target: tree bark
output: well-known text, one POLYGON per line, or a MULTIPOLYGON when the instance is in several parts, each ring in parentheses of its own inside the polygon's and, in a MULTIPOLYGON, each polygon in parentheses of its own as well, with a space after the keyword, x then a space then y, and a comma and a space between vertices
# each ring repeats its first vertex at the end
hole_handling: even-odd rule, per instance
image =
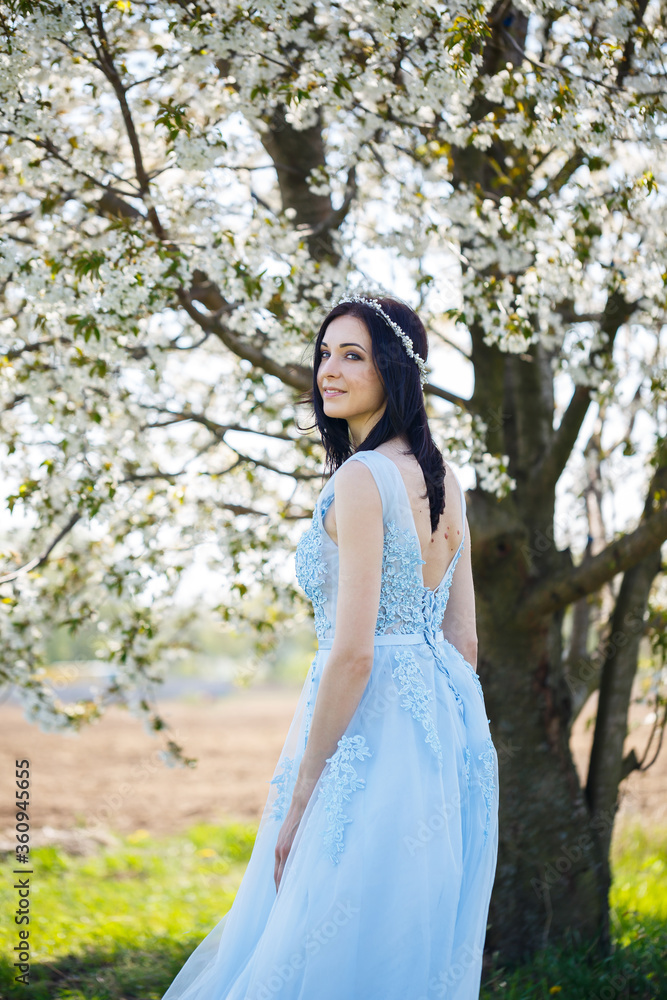
MULTIPOLYGON (((651 485, 641 525, 579 567, 573 566, 569 551, 555 548, 552 521, 555 497, 523 479, 513 494, 499 503, 481 490, 471 491, 469 505, 479 642, 479 671, 500 759, 500 807, 499 857, 486 945, 509 961, 521 961, 549 942, 575 943, 596 940, 604 954, 609 950, 608 898, 609 882, 608 854, 619 783, 623 776, 623 749, 630 693, 648 593, 660 565, 660 539, 665 538, 665 487, 657 476, 651 485), (603 581, 610 581, 620 568, 626 571, 612 621, 610 652, 604 664, 600 710, 588 789, 582 789, 569 747, 572 698, 562 646, 562 622, 565 609, 575 599, 595 592, 603 581), (649 533, 659 532, 645 553, 649 533), (552 581, 561 581, 554 597, 552 581), (534 599, 545 592, 550 600, 534 599)), ((514 434, 517 469, 527 468, 538 450, 554 440, 543 418, 549 400, 540 389, 537 371, 526 381, 517 371, 518 359, 505 356, 502 363, 510 370, 501 409, 512 414, 505 425, 514 434)), ((477 406, 486 386, 477 379, 477 406)), ((498 381, 492 377, 489 397, 494 400, 498 381)))
MULTIPOLYGON (((589 655, 591 630, 600 644, 601 636, 601 622, 611 620, 615 600, 611 582, 609 580, 596 595, 588 595, 575 602, 572 608, 572 624, 566 671, 566 678, 572 700, 571 726, 591 694, 598 689, 601 675, 601 666, 597 654, 589 655)), ((581 564, 587 563, 605 547, 607 539, 602 513, 603 486, 601 472, 602 451, 601 438, 603 420, 602 409, 584 451, 588 479, 584 491, 588 524, 588 540, 581 564)))
POLYGON ((503 961, 520 962, 550 943, 577 943, 599 939, 605 951, 608 945, 608 916, 604 879, 605 865, 569 747, 569 700, 561 672, 561 614, 555 615, 539 627, 519 630, 513 627, 508 577, 515 584, 520 571, 514 548, 506 537, 504 548, 497 544, 477 545, 473 559, 480 640, 479 670, 500 763, 499 859, 489 914, 486 948, 501 953, 503 961))
MULTIPOLYGON (((483 342, 483 331, 470 325, 476 391, 467 408, 484 419, 489 429, 486 444, 490 453, 508 453, 516 490, 500 502, 480 490, 470 491, 469 509, 479 642, 478 667, 499 758, 500 810, 498 867, 490 908, 486 947, 509 962, 524 960, 548 943, 572 944, 596 942, 603 953, 609 952, 609 847, 619 782, 623 776, 623 747, 630 694, 647 596, 660 563, 659 548, 667 533, 667 505, 663 494, 649 503, 637 530, 600 546, 576 567, 568 550, 558 551, 553 538, 556 485, 571 454, 592 400, 591 387, 577 385, 559 426, 554 428, 553 373, 542 345, 536 344, 525 355, 509 355, 483 342), (565 609, 608 585, 619 572, 625 575, 613 615, 611 635, 628 628, 628 610, 637 612, 640 628, 622 646, 618 641, 603 664, 600 708, 588 787, 582 788, 568 743, 574 704, 562 647, 565 609)), ((510 146, 497 143, 488 150, 452 149, 454 186, 464 185, 481 198, 495 196, 492 163, 521 155, 510 146)), ((488 17, 491 34, 483 57, 486 73, 515 60, 525 41, 526 21, 509 3, 499 2, 488 17)), ((635 309, 618 290, 611 292, 598 324, 602 336, 596 355, 610 356, 617 331, 635 309)), ((481 117, 491 109, 481 91, 471 115, 481 117)), ((530 185, 530 170, 518 180, 514 196, 523 196, 530 185)), ((579 163, 576 153, 570 162, 574 170, 579 163)))
MULTIPOLYGON (((655 577, 661 570, 661 553, 659 547, 631 569, 625 572, 611 622, 602 670, 596 722, 586 787, 586 796, 590 811, 608 817, 608 822, 602 825, 598 832, 603 857, 608 856, 614 818, 617 808, 618 787, 625 774, 623 750, 627 731, 627 718, 633 682, 636 672, 640 641, 644 633, 644 622, 650 591, 655 577)), ((667 467, 658 468, 650 484, 644 514, 645 518, 650 516, 655 494, 664 494, 667 488, 667 467)))
POLYGON ((607 860, 610 847, 614 818, 618 805, 618 787, 625 776, 623 764, 623 748, 627 732, 628 707, 637 666, 639 647, 644 630, 644 617, 652 584, 661 564, 659 549, 625 573, 612 618, 606 658, 603 663, 593 743, 586 787, 586 798, 590 811, 602 818, 597 830, 603 856, 607 860))

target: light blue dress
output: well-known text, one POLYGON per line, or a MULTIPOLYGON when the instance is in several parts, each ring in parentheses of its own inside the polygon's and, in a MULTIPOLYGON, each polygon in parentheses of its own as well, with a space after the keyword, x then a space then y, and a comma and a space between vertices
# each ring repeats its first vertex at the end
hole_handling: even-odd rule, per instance
POLYGON ((338 549, 323 527, 324 515, 334 497, 335 473, 321 491, 311 525, 299 542, 296 557, 297 578, 313 605, 319 644, 270 786, 251 859, 231 910, 197 947, 166 992, 163 1000, 433 1000, 476 1000, 479 995, 483 946, 497 856, 498 814, 497 756, 491 735, 478 674, 440 631, 454 572, 465 542, 465 497, 460 489, 464 529, 459 548, 437 590, 424 587, 420 547, 407 492, 396 463, 378 451, 361 451, 346 460, 362 462, 370 469, 382 498, 384 530, 382 584, 372 672, 356 711, 321 775, 298 828, 277 895, 274 882, 274 851, 306 744, 318 687, 332 644, 337 602, 338 549))

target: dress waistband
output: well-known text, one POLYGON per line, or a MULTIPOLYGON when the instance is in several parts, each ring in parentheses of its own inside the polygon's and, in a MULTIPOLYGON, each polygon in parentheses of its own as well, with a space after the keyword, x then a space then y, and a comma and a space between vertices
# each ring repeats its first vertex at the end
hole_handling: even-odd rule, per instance
MULTIPOLYGON (((406 634, 398 633, 379 635, 374 636, 374 645, 398 645, 428 643, 428 633, 423 632, 410 633, 406 634)), ((331 649, 335 638, 326 638, 318 639, 318 649, 331 649)), ((435 642, 443 642, 445 638, 441 629, 433 634, 435 642)))

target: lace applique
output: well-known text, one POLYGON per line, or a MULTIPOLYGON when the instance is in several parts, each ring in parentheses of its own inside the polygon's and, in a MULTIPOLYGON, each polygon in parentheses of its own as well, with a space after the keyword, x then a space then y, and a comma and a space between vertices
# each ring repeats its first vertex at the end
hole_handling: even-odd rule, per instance
POLYGON ((433 694, 426 686, 422 672, 413 654, 408 650, 398 650, 395 655, 397 665, 392 672, 392 677, 399 680, 401 685, 398 693, 403 696, 402 707, 410 711, 415 720, 420 721, 426 732, 426 743, 430 745, 439 761, 442 761, 442 750, 430 708, 433 698, 433 694))
POLYGON ((365 737, 361 735, 350 737, 344 735, 338 742, 338 748, 332 757, 327 760, 330 765, 328 773, 322 778, 319 795, 324 798, 325 808, 329 824, 323 835, 325 847, 332 862, 337 864, 343 849, 343 827, 352 821, 343 811, 343 803, 350 800, 350 794, 365 785, 365 779, 359 777, 355 768, 351 762, 357 759, 361 760, 371 756, 371 751, 366 744, 365 737))
POLYGON ((461 718, 465 721, 465 707, 459 691, 453 683, 448 674, 448 682, 449 686, 453 693, 456 701, 461 718))
POLYGON ((271 780, 270 784, 277 786, 278 792, 271 814, 271 818, 278 820, 283 820, 287 811, 288 801, 288 794, 289 780, 294 763, 294 760, 286 756, 282 761, 282 771, 271 780))
POLYGON ((491 820, 491 807, 494 793, 495 763, 496 752, 492 739, 489 735, 485 741, 485 750, 478 755, 478 759, 482 761, 484 767, 480 780, 485 801, 487 813, 484 831, 484 843, 487 839, 491 820))
POLYGON ((439 640, 454 651, 463 662, 473 677, 475 684, 483 702, 484 702, 484 694, 479 676, 470 663, 466 660, 455 646, 445 638, 439 640))
POLYGON ((442 585, 437 588, 435 592, 435 616, 440 623, 442 621, 448 601, 449 594, 454 572, 458 561, 462 553, 464 545, 464 541, 462 541, 446 573, 446 578, 442 581, 442 585))
POLYGON ((418 540, 412 531, 399 529, 394 520, 387 522, 383 546, 382 581, 379 610, 375 631, 376 636, 388 632, 404 634, 418 631, 424 627, 422 604, 423 585, 418 568, 425 563, 421 556, 418 540))
POLYGON ((484 695, 480 679, 478 674, 467 661, 464 660, 469 668, 473 676, 474 681, 483 703, 484 703, 484 695))
MULTIPOLYGON (((297 546, 295 556, 295 569, 298 582, 313 605, 316 634, 321 637, 329 630, 331 626, 324 609, 326 602, 323 587, 327 570, 327 564, 321 557, 323 528, 318 521, 319 515, 316 509, 311 527, 302 535, 297 546)), ((325 503, 323 509, 322 518, 325 511, 325 503)), ((329 501, 334 498, 331 493, 329 501)))
POLYGON ((470 750, 467 745, 464 749, 464 770, 466 781, 467 787, 470 788, 470 765, 471 757, 470 750))
POLYGON ((311 666, 311 676, 307 701, 305 707, 304 749, 307 744, 314 708, 313 693, 313 689, 315 685, 315 681, 314 662, 311 666))
POLYGON ((324 529, 324 519, 329 508, 333 502, 335 497, 334 491, 332 490, 325 499, 321 502, 320 519, 323 531, 324 529))
POLYGON ((312 717, 313 708, 310 701, 310 696, 305 707, 305 716, 304 739, 304 750, 307 745, 312 717))

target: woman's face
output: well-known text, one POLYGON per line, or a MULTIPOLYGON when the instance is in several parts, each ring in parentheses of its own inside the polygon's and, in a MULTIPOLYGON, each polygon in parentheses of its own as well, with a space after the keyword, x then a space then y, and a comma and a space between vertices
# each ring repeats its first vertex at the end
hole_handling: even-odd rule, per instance
POLYGON ((381 416, 386 406, 386 392, 373 362, 371 350, 371 337, 363 321, 356 317, 345 315, 336 318, 328 325, 319 348, 320 362, 317 374, 317 384, 323 400, 324 411, 327 417, 346 419, 355 444, 359 444, 381 416))

